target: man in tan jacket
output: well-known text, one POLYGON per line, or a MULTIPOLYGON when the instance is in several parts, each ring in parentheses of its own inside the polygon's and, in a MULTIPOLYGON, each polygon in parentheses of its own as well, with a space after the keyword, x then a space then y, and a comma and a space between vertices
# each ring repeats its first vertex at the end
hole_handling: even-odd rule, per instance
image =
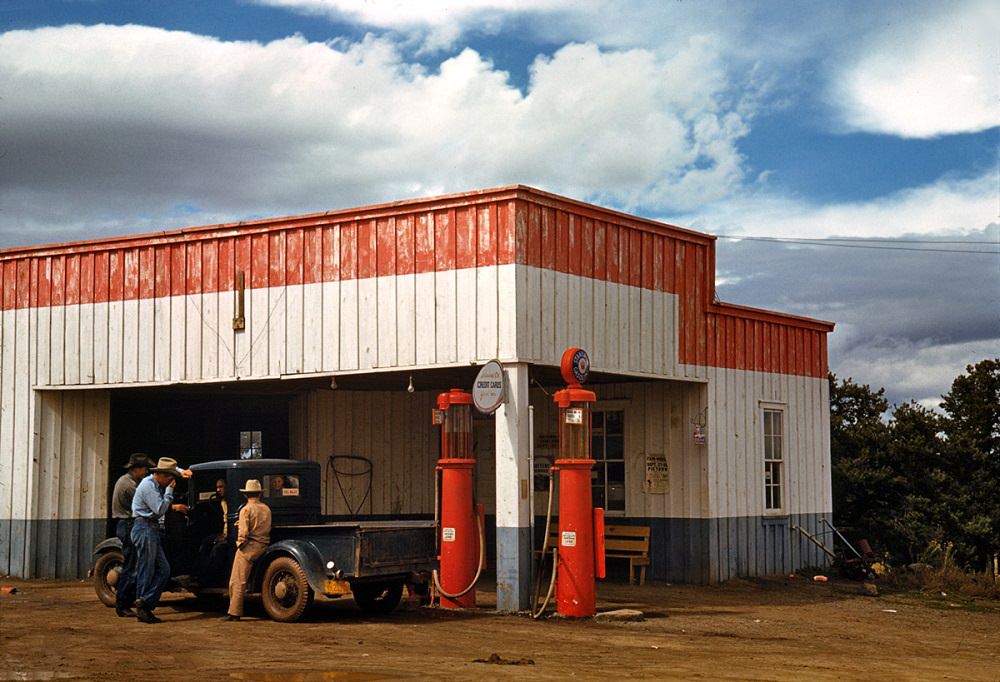
POLYGON ((230 604, 224 621, 238 621, 243 613, 243 603, 246 585, 254 561, 262 555, 270 541, 271 521, 271 509, 260 500, 262 489, 259 480, 251 479, 246 482, 246 487, 240 490, 247 497, 247 502, 239 512, 237 548, 233 563, 229 584, 230 604))

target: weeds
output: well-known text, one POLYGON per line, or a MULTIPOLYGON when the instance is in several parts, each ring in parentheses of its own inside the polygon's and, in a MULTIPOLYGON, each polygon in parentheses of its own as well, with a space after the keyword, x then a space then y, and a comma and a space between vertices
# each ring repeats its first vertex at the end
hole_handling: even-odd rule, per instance
POLYGON ((991 572, 980 572, 968 570, 958 565, 953 544, 934 541, 921 553, 919 562, 892 569, 882 576, 881 581, 886 587, 907 590, 918 590, 926 592, 942 592, 970 598, 981 598, 1000 599, 1000 581, 996 580, 991 572))

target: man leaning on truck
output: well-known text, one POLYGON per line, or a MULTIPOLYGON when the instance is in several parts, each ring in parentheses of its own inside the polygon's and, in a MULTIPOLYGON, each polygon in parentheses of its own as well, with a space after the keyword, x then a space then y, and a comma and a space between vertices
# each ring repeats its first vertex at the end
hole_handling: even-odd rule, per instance
POLYGON ((230 603, 226 614, 222 619, 226 621, 238 621, 243 613, 243 603, 246 584, 254 561, 261 556, 270 542, 270 535, 272 519, 270 508, 260 500, 262 489, 260 480, 250 479, 240 491, 247 497, 247 504, 240 510, 238 524, 237 550, 233 562, 229 584, 230 603))

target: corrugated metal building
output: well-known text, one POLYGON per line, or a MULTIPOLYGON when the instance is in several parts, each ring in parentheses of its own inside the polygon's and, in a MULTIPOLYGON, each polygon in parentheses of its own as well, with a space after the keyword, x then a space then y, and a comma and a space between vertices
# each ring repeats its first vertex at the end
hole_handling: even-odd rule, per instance
POLYGON ((478 494, 490 517, 501 608, 527 605, 532 502, 522 482, 529 481, 529 405, 533 406, 536 463, 555 455, 555 415, 546 392, 557 386, 560 354, 570 345, 590 352, 597 402, 595 498, 620 522, 651 525, 652 577, 710 583, 734 576, 782 572, 823 561, 815 549, 789 530, 792 523, 814 529, 831 510, 826 343, 829 323, 717 302, 714 292, 714 237, 516 186, 321 214, 0 252, 2 316, 0 374, 0 574, 61 578, 86 574, 92 546, 105 533, 110 489, 131 450, 174 456, 183 464, 238 455, 243 448, 261 448, 265 455, 315 459, 325 465, 324 510, 327 514, 430 515, 438 435, 429 421, 434 396, 452 386, 470 387, 478 365, 498 357, 509 378, 508 402, 492 417, 476 419, 478 494), (371 460, 371 475, 359 460, 330 461, 330 455, 357 455, 371 460))

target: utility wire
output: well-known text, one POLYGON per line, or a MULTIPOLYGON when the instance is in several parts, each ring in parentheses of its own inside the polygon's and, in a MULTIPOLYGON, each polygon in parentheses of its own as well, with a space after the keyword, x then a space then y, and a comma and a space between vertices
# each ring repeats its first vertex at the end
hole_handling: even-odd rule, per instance
MULTIPOLYGON (((854 239, 804 238, 788 238, 724 235, 717 235, 720 239, 755 241, 830 247, 920 252, 972 254, 1000 255, 1000 250, 994 251, 963 249, 950 249, 880 246, 850 243, 836 243, 843 241, 855 241, 854 239)), ((987 246, 994 246, 989 242, 944 242, 940 241, 871 239, 873 240, 857 239, 856 241, 886 241, 909 243, 944 244, 956 243, 981 244, 987 246)))

